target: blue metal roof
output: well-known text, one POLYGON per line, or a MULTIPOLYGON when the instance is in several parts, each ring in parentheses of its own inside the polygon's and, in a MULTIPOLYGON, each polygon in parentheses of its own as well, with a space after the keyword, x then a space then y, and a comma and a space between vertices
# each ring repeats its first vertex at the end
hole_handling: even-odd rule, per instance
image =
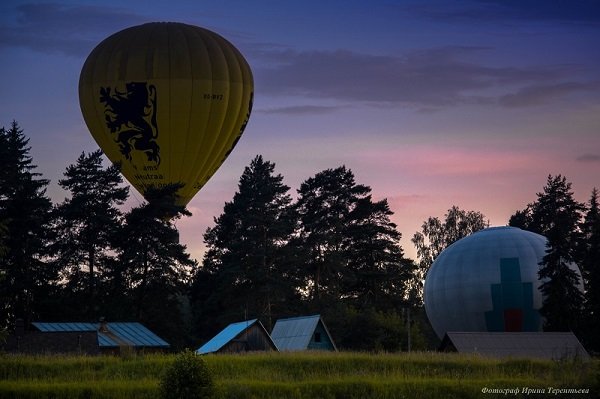
POLYGON ((33 322, 32 325, 40 331, 45 332, 97 332, 98 338, 98 343, 100 347, 116 347, 124 345, 139 347, 157 347, 168 348, 170 345, 151 331, 141 324, 136 322, 112 322, 106 323, 106 331, 100 331, 100 323, 49 323, 33 322))
POLYGON ((230 324, 214 337, 199 348, 196 352, 199 354, 205 354, 215 352, 220 349, 229 342, 237 337, 241 333, 248 328, 258 321, 258 319, 251 320, 235 323, 230 324))
POLYGON ((325 331, 329 337, 334 348, 335 347, 329 333, 321 319, 320 315, 315 315, 311 316, 304 316, 277 320, 275 325, 271 334, 272 339, 280 350, 285 351, 304 350, 308 349, 309 344, 317 326, 321 322, 325 331))

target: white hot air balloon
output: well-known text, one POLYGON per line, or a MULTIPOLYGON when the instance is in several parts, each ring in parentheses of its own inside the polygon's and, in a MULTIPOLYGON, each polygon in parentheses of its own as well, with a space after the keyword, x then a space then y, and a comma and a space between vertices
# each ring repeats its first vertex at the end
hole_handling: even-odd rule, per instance
MULTIPOLYGON (((494 227, 479 231, 452 244, 437 257, 427 274, 424 291, 425 306, 428 317, 438 337, 443 338, 446 332, 469 331, 511 332, 526 331, 541 331, 543 323, 539 310, 542 305, 543 297, 539 289, 541 282, 538 276, 539 264, 545 254, 547 239, 542 235, 512 227, 494 227)), ((576 265, 569 265, 579 274, 581 290, 583 286, 580 272, 576 265)))

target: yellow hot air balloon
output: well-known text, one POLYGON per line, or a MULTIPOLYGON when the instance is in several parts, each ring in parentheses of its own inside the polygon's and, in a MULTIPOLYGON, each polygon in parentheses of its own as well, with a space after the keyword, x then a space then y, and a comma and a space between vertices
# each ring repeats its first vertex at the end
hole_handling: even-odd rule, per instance
POLYGON ((94 139, 113 163, 120 163, 123 175, 143 195, 149 187, 160 188, 173 183, 184 183, 178 193, 177 205, 186 205, 216 171, 229 154, 243 133, 251 112, 253 97, 253 79, 250 67, 239 51, 228 41, 214 32, 198 27, 180 23, 160 22, 131 27, 114 34, 103 41, 91 52, 82 68, 79 85, 79 100, 84 119, 94 139))

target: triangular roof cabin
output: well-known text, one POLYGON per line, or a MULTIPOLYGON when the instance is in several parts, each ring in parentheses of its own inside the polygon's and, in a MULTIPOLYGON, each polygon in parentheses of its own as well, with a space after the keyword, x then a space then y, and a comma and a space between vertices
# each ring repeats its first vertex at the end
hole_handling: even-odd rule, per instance
POLYGON ((210 340, 195 351, 199 354, 218 353, 235 353, 253 351, 278 351, 277 347, 262 324, 258 319, 251 320, 240 322, 230 324, 210 340))
POLYGON ((590 356, 574 334, 570 332, 447 332, 438 350, 445 352, 475 353, 490 357, 503 358, 533 358, 557 360, 578 358, 584 360, 589 360, 590 356))
POLYGON ((272 332, 271 336, 278 348, 282 351, 324 350, 325 351, 337 351, 335 344, 327 328, 320 315, 307 316, 290 318, 277 320, 272 332))

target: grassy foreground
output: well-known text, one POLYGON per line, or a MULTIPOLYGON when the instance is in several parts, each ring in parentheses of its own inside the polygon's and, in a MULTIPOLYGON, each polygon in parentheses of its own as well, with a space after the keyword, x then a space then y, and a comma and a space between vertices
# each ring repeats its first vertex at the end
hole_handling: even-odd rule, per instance
MULTIPOLYGON (((218 398, 294 399, 315 398, 339 399, 366 398, 444 398, 557 397, 600 398, 600 359, 584 363, 575 361, 561 362, 529 360, 497 360, 453 354, 424 353, 402 354, 324 353, 300 353, 296 354, 272 353, 273 354, 215 355, 204 357, 215 378, 218 398), (576 393, 559 389, 588 389, 576 393), (506 388, 513 391, 498 391, 506 388)), ((174 355, 158 355, 123 357, 12 356, 3 354, 0 358, 0 398, 158 398, 158 382, 163 371, 174 359, 174 355)))

